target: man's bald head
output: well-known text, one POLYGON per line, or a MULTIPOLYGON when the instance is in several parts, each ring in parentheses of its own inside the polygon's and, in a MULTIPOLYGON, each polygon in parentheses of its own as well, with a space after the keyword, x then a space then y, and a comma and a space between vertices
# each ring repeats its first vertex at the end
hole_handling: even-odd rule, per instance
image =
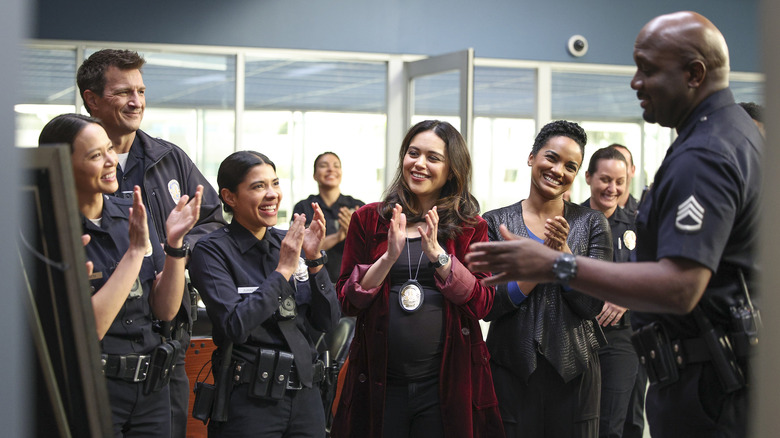
POLYGON ((682 124, 693 109, 702 101, 715 92, 728 87, 729 59, 727 44, 722 34, 708 19, 695 12, 683 11, 656 17, 644 26, 637 37, 634 47, 634 58, 637 65, 637 71, 630 85, 635 89, 645 111, 643 115, 646 121, 676 128, 682 124))
POLYGON ((726 40, 714 24, 705 17, 695 12, 689 11, 682 11, 656 17, 644 26, 637 39, 637 44, 642 37, 655 39, 659 45, 664 45, 667 50, 674 51, 679 55, 681 62, 686 64, 698 60, 704 63, 707 70, 709 82, 720 82, 720 89, 728 87, 729 55, 726 40))

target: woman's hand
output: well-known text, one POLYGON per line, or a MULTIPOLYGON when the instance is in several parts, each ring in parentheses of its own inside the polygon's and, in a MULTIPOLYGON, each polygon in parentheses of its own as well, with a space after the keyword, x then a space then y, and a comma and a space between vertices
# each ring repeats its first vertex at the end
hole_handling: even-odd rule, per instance
POLYGON ((439 218, 436 205, 425 214, 426 228, 424 231, 422 226, 418 226, 418 231, 421 237, 421 241, 422 249, 431 263, 436 262, 439 255, 445 252, 439 244, 437 239, 438 233, 438 224, 439 218))
POLYGON ((605 302, 603 306, 602 311, 597 316, 597 320, 600 325, 604 327, 615 324, 620 320, 627 310, 626 308, 619 306, 609 302, 605 302))
POLYGON ((293 220, 287 233, 282 241, 279 256, 279 260, 276 271, 284 276, 288 280, 297 269, 299 264, 300 254, 304 239, 307 230, 305 226, 306 219, 304 214, 295 214, 293 220))
POLYGON ((139 186, 134 186, 133 195, 133 205, 129 211, 129 237, 130 247, 138 250, 147 251, 147 245, 150 243, 146 211, 141 199, 141 191, 139 186))
POLYGON ((320 250, 322 247, 322 242, 325 236, 326 228, 324 215, 319 205, 315 201, 312 205, 314 212, 314 216, 311 221, 310 226, 305 230, 302 247, 305 257, 311 261, 320 257, 320 250))
POLYGON ((402 212, 402 208, 398 203, 394 208, 388 232, 388 248, 386 254, 387 260, 393 263, 397 260, 404 248, 406 243, 406 215, 402 212))
POLYGON ((199 218, 203 189, 203 185, 198 185, 196 191, 195 196, 190 200, 189 195, 182 195, 174 210, 171 211, 166 221, 167 240, 169 245, 177 248, 182 246, 184 236, 190 231, 197 222, 199 218))
POLYGON ((569 225, 565 218, 561 216, 556 216, 552 219, 547 219, 545 225, 545 237, 544 244, 549 247, 558 251, 562 251, 568 253, 572 253, 567 244, 567 238, 570 230, 569 225))
POLYGON ((339 237, 339 241, 345 240, 346 236, 351 220, 352 213, 356 210, 350 209, 344 206, 339 209, 338 220, 339 228, 337 232, 339 237))

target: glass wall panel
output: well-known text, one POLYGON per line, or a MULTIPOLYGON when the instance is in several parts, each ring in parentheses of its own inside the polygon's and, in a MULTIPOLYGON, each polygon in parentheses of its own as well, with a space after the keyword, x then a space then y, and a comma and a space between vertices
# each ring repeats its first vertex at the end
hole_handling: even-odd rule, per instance
POLYGON ((322 111, 374 113, 383 114, 386 110, 386 64, 382 62, 350 62, 259 58, 247 56, 245 66, 245 106, 246 110, 322 111))
POLYGON ((641 110, 636 97, 636 92, 630 88, 631 75, 599 74, 589 74, 552 71, 552 119, 583 120, 623 121, 641 121, 641 110))
POLYGON ((25 47, 21 49, 20 88, 18 94, 18 103, 15 107, 16 117, 16 145, 26 147, 36 146, 41 129, 52 118, 59 114, 74 112, 77 89, 75 80, 76 66, 76 49, 50 49, 25 47))
POLYGON ((383 182, 386 127, 386 91, 387 69, 385 63, 324 61, 312 60, 287 60, 247 57, 245 72, 245 104, 243 136, 244 147, 264 152, 275 162, 282 185, 283 196, 278 225, 285 228, 290 220, 294 204, 318 190, 312 177, 314 159, 322 152, 331 151, 340 156, 343 171, 342 192, 367 202, 378 200, 384 189, 383 182))
POLYGON ((534 116, 536 100, 536 75, 534 70, 530 69, 490 67, 476 67, 475 71, 474 90, 474 110, 475 114, 473 168, 473 192, 479 201, 482 212, 512 204, 527 197, 530 185, 530 170, 526 164, 535 136, 535 127, 534 116))
POLYGON ((736 102, 753 102, 761 105, 765 105, 764 90, 763 83, 759 82, 732 81, 730 83, 730 87, 734 95, 736 102))

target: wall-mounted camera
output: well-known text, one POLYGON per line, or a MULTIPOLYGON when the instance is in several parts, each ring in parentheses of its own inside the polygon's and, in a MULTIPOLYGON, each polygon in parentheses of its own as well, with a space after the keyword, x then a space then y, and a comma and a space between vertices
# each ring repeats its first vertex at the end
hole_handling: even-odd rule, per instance
POLYGON ((568 44, 568 52, 573 56, 578 57, 582 57, 587 53, 588 49, 588 44, 587 40, 584 36, 578 35, 574 35, 569 39, 568 44))

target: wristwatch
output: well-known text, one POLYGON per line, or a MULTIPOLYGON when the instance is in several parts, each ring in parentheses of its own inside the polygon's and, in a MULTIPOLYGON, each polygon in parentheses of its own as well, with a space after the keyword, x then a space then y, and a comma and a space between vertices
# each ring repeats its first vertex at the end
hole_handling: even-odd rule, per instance
POLYGON ((449 262, 450 257, 447 253, 442 253, 437 256, 437 258, 436 262, 430 262, 429 265, 434 268, 439 268, 445 265, 449 262))
POLYGON ((163 248, 166 254, 174 258, 183 258, 188 256, 190 252, 189 243, 185 240, 180 248, 175 248, 170 246, 166 240, 163 248))
POLYGON ((325 250, 321 250, 320 252, 321 256, 320 258, 312 260, 306 259, 304 259, 304 263, 305 263, 307 267, 312 268, 325 264, 328 260, 327 254, 325 250))
POLYGON ((567 253, 563 253, 558 256, 553 265, 552 270, 557 282, 565 286, 576 277, 577 271, 577 265, 575 256, 567 253))

